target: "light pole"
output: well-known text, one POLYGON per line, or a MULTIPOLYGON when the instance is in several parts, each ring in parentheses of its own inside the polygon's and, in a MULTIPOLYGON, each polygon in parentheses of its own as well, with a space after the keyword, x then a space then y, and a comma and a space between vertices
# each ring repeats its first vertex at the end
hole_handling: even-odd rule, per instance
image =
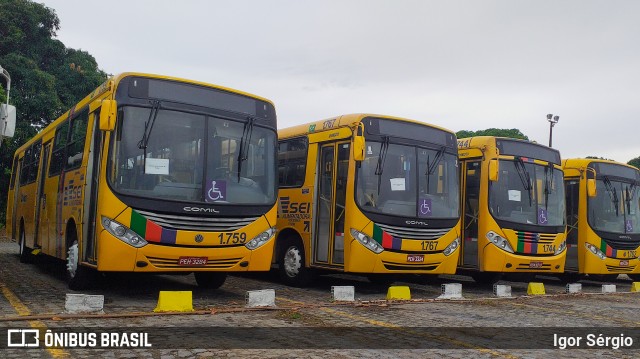
POLYGON ((547 114, 547 120, 548 120, 550 124, 549 141, 549 147, 552 147, 552 132, 554 125, 558 123, 559 121, 559 116, 555 116, 552 114, 547 114))

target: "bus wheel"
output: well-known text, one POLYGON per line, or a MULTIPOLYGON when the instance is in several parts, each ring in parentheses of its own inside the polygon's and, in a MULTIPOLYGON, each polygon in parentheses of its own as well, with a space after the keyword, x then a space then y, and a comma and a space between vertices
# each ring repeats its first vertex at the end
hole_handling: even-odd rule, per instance
POLYGON ((216 289, 222 286, 225 282, 227 277, 227 273, 219 272, 194 272, 195 280, 199 287, 203 288, 212 289, 216 289))
POLYGON ((280 279, 288 285, 299 287, 303 287, 309 284, 312 279, 311 270, 305 267, 304 254, 299 243, 290 243, 280 258, 279 263, 280 279))
POLYGON ((23 263, 31 263, 33 260, 33 256, 31 253, 31 249, 26 246, 26 238, 25 233, 23 229, 20 230, 19 241, 19 248, 20 262, 23 263))
POLYGON ((476 272, 472 274, 471 275, 475 282, 482 284, 492 284, 498 282, 502 277, 502 273, 498 272, 476 272))
POLYGON ((73 290, 80 290, 85 289, 89 286, 90 282, 90 276, 89 269, 83 267, 79 265, 79 249, 78 242, 79 241, 75 240, 68 249, 67 254, 67 261, 66 266, 67 280, 69 288, 73 290))

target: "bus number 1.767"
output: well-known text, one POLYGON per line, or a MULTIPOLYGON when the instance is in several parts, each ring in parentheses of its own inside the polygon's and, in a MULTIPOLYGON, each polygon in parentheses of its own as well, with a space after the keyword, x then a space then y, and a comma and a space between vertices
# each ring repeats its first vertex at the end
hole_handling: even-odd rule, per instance
POLYGON ((423 251, 434 251, 437 249, 437 245, 438 243, 434 241, 422 241, 421 243, 421 247, 423 251))

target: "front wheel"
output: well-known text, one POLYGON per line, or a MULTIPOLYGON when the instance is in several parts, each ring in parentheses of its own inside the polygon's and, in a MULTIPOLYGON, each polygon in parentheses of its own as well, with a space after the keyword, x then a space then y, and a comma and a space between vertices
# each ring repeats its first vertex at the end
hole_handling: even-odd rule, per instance
POLYGON ((279 261, 280 279, 288 285, 299 287, 303 287, 309 284, 312 280, 311 270, 305 267, 304 254, 301 244, 296 243, 292 244, 289 244, 279 261))
POLYGON ((219 272, 194 272, 195 279, 198 286, 202 288, 213 289, 217 289, 221 287, 225 282, 227 277, 227 273, 219 272))
POLYGON ((88 288, 91 282, 89 269, 79 265, 80 259, 78 241, 74 240, 67 250, 66 276, 67 276, 68 287, 73 290, 80 290, 88 288))
POLYGON ((23 229, 20 231, 19 240, 19 250, 20 262, 23 263, 31 263, 33 260, 33 256, 31 253, 31 249, 26 246, 26 237, 23 229))

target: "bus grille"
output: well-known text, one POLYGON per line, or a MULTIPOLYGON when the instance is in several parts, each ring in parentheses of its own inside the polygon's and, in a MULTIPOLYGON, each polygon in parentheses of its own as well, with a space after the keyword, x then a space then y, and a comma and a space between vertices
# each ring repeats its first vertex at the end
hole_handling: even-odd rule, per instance
POLYGON ((539 233, 519 231, 516 231, 516 234, 519 240, 526 242, 537 243, 552 243, 557 236, 557 234, 539 233))
POLYGON ((206 265, 192 266, 182 266, 178 264, 178 258, 177 258, 146 257, 152 265, 158 268, 170 269, 189 268, 230 268, 236 265, 242 258, 234 258, 213 260, 209 258, 206 265))
POLYGON ((635 266, 618 266, 606 265, 607 269, 609 272, 622 273, 627 273, 632 272, 635 268, 635 266))
POLYGON ((440 263, 427 263, 413 264, 399 263, 382 261, 384 265, 387 270, 408 271, 431 271, 436 269, 440 263))
POLYGON ((604 240, 606 241, 605 242, 614 249, 623 250, 633 250, 637 249, 640 245, 640 241, 627 239, 620 240, 616 240, 608 238, 604 240))
POLYGON ((453 228, 435 229, 418 228, 408 227, 401 227, 385 225, 380 224, 376 223, 376 225, 386 232, 395 237, 398 237, 403 239, 430 240, 436 240, 440 238, 451 230, 453 228))
POLYGON ((229 232, 237 230, 244 227, 257 220, 260 217, 240 218, 203 217, 163 214, 139 210, 136 209, 137 212, 164 228, 177 230, 196 231, 229 232))

